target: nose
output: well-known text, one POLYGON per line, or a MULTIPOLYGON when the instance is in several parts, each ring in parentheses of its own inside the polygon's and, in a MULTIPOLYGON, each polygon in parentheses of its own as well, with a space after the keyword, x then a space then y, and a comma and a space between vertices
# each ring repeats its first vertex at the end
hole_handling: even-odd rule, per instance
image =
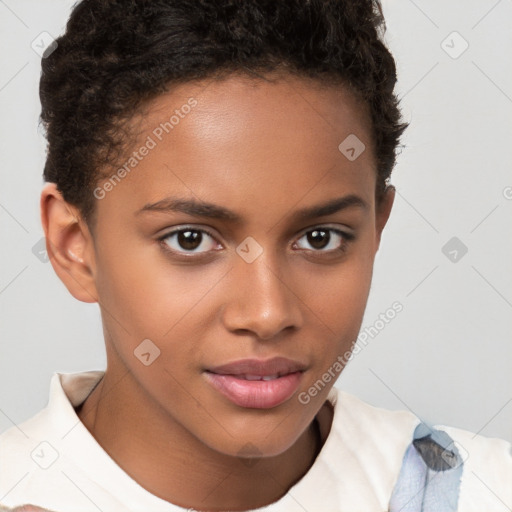
POLYGON ((303 315, 301 307, 302 301, 294 287, 279 269, 277 264, 271 261, 263 252, 254 262, 248 263, 241 258, 237 258, 234 267, 229 274, 230 276, 228 299, 224 305, 222 316, 223 323, 228 331, 243 334, 250 332, 262 340, 269 340, 276 337, 285 329, 291 330, 301 328, 303 321, 303 315))

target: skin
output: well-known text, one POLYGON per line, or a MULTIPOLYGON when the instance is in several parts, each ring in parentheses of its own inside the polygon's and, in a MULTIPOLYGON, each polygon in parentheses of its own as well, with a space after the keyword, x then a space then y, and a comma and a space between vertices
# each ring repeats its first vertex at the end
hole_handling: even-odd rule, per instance
POLYGON ((46 509, 42 509, 42 508, 31 505, 24 505, 19 507, 11 508, 4 507, 0 505, 0 512, 51 512, 46 509))
POLYGON ((51 512, 46 509, 42 509, 42 508, 31 505, 24 505, 19 507, 11 508, 5 507, 0 505, 0 512, 51 512))
POLYGON ((371 282, 374 258, 395 197, 392 186, 380 202, 375 201, 376 171, 367 110, 343 87, 321 87, 318 83, 287 75, 267 82, 233 75, 223 80, 183 84, 149 103, 145 115, 133 121, 139 130, 139 140, 128 153, 139 148, 148 135, 193 96, 198 104, 151 150, 125 178, 97 202, 95 226, 88 227, 76 208, 64 200, 53 184, 46 184, 41 197, 41 214, 52 266, 72 295, 83 302, 100 303, 108 362, 105 376, 77 412, 82 422, 119 466, 150 492, 172 503, 201 510, 247 510, 275 502, 309 470, 317 454, 313 421, 317 415, 324 442, 333 416, 325 400, 334 380, 305 405, 298 400, 298 394, 308 390, 352 345, 359 332, 371 282), (297 393, 289 401, 268 410, 237 407, 207 383, 203 369, 245 358, 267 359, 280 355, 306 364, 297 393), (135 212, 170 195, 213 203, 228 208, 243 217, 240 223, 173 212, 135 212), (326 216, 305 220, 293 217, 297 210, 351 194, 361 197, 367 207, 351 206, 326 216), (158 238, 177 228, 209 229, 194 252, 179 244, 177 235, 167 239, 167 246, 182 253, 172 256, 158 238), (367 146, 355 161, 349 161, 337 147, 352 132, 367 146), (161 350, 160 356, 146 367, 133 353, 143 339, 149 339, 161 350), (249 264, 235 250, 250 235, 264 251, 249 264), (321 227, 337 228, 355 236, 351 241, 330 231, 313 246, 306 233, 321 227))

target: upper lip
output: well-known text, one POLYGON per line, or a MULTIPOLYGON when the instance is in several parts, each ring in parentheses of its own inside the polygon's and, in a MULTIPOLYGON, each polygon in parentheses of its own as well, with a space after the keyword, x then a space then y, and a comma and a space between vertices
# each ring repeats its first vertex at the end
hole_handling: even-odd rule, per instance
POLYGON ((246 374, 263 377, 265 376, 278 375, 280 376, 305 370, 305 365, 296 361, 282 357, 276 357, 268 360, 250 359, 244 359, 206 369, 210 372, 225 375, 246 375, 246 374))

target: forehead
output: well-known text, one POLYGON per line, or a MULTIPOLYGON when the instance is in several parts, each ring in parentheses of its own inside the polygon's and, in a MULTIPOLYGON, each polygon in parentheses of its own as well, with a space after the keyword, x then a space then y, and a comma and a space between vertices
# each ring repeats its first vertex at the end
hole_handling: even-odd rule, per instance
POLYGON ((139 122, 143 135, 155 130, 158 139, 159 125, 171 120, 172 130, 190 113, 196 119, 194 134, 206 143, 213 138, 217 141, 228 140, 252 129, 260 134, 278 135, 284 149, 286 142, 315 134, 314 138, 327 137, 337 140, 345 134, 356 133, 366 139, 366 132, 371 133, 370 115, 368 106, 342 84, 329 85, 317 79, 301 78, 288 74, 273 74, 260 79, 242 74, 233 74, 223 78, 213 78, 197 82, 186 83, 173 88, 171 92, 159 96, 147 105, 139 122), (193 109, 186 107, 192 101, 197 102, 193 109), (170 120, 174 112, 180 119, 170 120), (294 125, 294 131, 285 130, 294 125))
POLYGON ((137 142, 127 151, 125 161, 110 172, 115 182, 98 207, 105 209, 110 203, 117 202, 117 207, 133 210, 168 196, 192 197, 214 203, 237 205, 242 209, 254 204, 277 210, 282 206, 286 208, 306 197, 324 196, 334 187, 340 193, 356 193, 370 202, 374 192, 376 171, 373 153, 368 110, 344 87, 323 86, 319 82, 289 76, 270 81, 234 75, 224 79, 183 84, 151 101, 133 125, 137 130, 137 142), (357 152, 366 147, 356 159, 349 159, 342 151, 347 144, 354 146, 357 152), (122 180, 114 176, 122 168, 122 180))

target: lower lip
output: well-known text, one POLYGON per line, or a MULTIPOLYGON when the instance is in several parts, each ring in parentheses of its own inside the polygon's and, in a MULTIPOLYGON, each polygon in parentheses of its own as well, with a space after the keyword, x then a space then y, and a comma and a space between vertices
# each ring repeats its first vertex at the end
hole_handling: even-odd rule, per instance
POLYGON ((232 375, 225 375, 205 372, 207 380, 214 388, 236 405, 247 408, 266 409, 275 407, 283 403, 293 396, 299 386, 302 375, 302 372, 291 373, 272 380, 264 381, 260 380, 254 381, 245 380, 232 375))

